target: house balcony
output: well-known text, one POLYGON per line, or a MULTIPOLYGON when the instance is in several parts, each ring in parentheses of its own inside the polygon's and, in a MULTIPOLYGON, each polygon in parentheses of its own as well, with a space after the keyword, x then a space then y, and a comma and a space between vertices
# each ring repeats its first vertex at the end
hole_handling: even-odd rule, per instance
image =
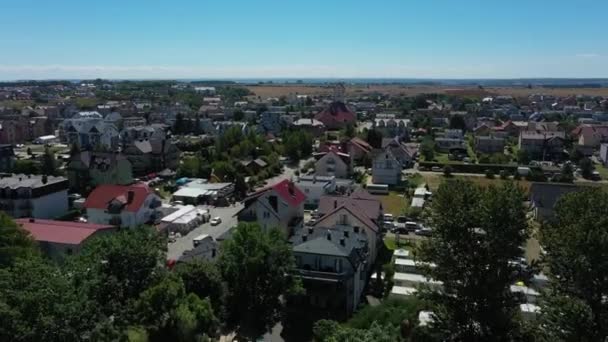
POLYGON ((338 283, 346 281, 351 275, 351 273, 346 271, 340 272, 334 272, 334 270, 318 271, 305 269, 303 268, 299 268, 298 271, 301 277, 305 280, 314 281, 318 281, 332 283, 338 283))

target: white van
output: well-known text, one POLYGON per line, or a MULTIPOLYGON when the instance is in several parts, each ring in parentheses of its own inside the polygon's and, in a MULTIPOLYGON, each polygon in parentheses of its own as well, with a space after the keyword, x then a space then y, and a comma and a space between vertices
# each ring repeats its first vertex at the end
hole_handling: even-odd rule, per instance
POLYGON ((407 231, 411 232, 415 232, 418 228, 419 230, 419 226, 416 222, 410 221, 409 221, 405 223, 405 227, 407 231))
POLYGON ((197 246, 204 241, 208 239, 213 240, 213 237, 207 234, 203 234, 198 236, 193 239, 193 246, 195 247, 197 246))

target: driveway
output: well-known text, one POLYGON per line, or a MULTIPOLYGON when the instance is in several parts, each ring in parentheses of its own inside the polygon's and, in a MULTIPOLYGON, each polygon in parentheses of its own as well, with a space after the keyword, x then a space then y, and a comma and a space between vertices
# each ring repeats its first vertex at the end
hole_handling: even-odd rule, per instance
POLYGON ((207 234, 216 239, 238 224, 237 219, 234 215, 244 207, 241 203, 237 203, 235 206, 224 207, 202 206, 202 207, 210 210, 211 217, 220 217, 222 221, 218 226, 211 226, 210 223, 206 223, 198 227, 191 231, 186 235, 176 239, 176 241, 172 243, 168 243, 167 260, 177 260, 184 252, 193 248, 192 239, 203 234, 207 234))

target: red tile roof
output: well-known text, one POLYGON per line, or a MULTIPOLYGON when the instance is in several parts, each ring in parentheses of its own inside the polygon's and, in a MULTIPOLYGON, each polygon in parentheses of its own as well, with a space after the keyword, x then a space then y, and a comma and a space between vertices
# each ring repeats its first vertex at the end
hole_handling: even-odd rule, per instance
POLYGON ((321 196, 319 203, 318 210, 320 214, 325 215, 328 213, 332 212, 337 208, 345 204, 350 204, 353 206, 358 208, 358 211, 371 220, 377 220, 380 215, 383 211, 382 202, 377 198, 364 190, 359 190, 352 193, 349 197, 339 196, 321 196))
POLYGON ((351 143, 361 148, 367 152, 369 152, 373 149, 371 145, 367 142, 357 137, 350 139, 350 141, 351 143))
POLYGON ((23 218, 14 220, 31 234, 36 241, 40 241, 76 245, 80 244, 89 237, 100 230, 113 229, 116 227, 109 225, 105 225, 86 223, 81 223, 61 221, 23 218))
POLYGON ((87 198, 84 204, 84 208, 107 209, 110 202, 115 199, 122 202, 126 203, 128 198, 128 192, 133 191, 134 196, 132 202, 126 205, 124 210, 132 212, 136 212, 140 209, 148 195, 152 193, 149 187, 144 182, 126 186, 120 185, 100 185, 93 190, 87 198))
POLYGON ((260 190, 256 192, 247 198, 245 202, 249 201, 251 199, 259 197, 262 194, 268 191, 273 190, 286 202, 291 206, 298 206, 306 200, 306 196, 294 183, 287 179, 284 179, 278 183, 260 190))
POLYGON ((342 209, 346 210, 352 215, 372 230, 372 231, 377 232, 379 231, 379 227, 371 218, 367 216, 364 209, 358 205, 353 201, 345 201, 338 206, 333 210, 329 212, 319 219, 314 225, 316 227, 323 227, 323 223, 327 218, 332 216, 335 213, 342 209))
POLYGON ((315 119, 322 122, 325 126, 330 127, 341 126, 350 123, 354 123, 356 120, 356 114, 347 107, 344 103, 340 102, 332 102, 329 107, 315 115, 315 119))

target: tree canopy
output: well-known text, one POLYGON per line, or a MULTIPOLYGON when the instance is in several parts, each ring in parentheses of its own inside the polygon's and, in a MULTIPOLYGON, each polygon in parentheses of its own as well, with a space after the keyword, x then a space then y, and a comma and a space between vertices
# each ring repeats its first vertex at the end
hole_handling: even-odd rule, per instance
POLYGON ((436 317, 431 329, 441 335, 443 340, 480 341, 511 341, 519 338, 519 325, 517 320, 518 302, 509 290, 509 286, 524 277, 510 261, 520 256, 520 248, 527 239, 527 225, 521 190, 508 181, 499 187, 481 188, 468 181, 460 180, 448 180, 440 186, 434 197, 431 209, 431 221, 434 235, 420 246, 419 259, 428 263, 423 269, 428 276, 443 283, 442 290, 434 291, 423 291, 422 297, 433 303, 436 317), (430 267, 430 262, 437 266, 430 267))
POLYGON ((290 245, 286 242, 282 233, 275 228, 264 232, 258 224, 239 223, 231 238, 223 243, 218 266, 227 285, 228 289, 226 304, 228 315, 226 323, 244 337, 255 338, 268 331, 273 325, 279 321, 283 308, 281 297, 299 293, 302 289, 301 284, 295 273, 295 262, 290 245))
POLYGON ((555 210, 555 221, 541 226, 541 243, 546 252, 544 261, 548 267, 550 280, 550 288, 541 307, 541 332, 550 340, 604 341, 608 336, 608 304, 605 299, 608 294, 608 232, 608 194, 601 189, 590 188, 583 191, 567 194, 558 200, 555 210))

